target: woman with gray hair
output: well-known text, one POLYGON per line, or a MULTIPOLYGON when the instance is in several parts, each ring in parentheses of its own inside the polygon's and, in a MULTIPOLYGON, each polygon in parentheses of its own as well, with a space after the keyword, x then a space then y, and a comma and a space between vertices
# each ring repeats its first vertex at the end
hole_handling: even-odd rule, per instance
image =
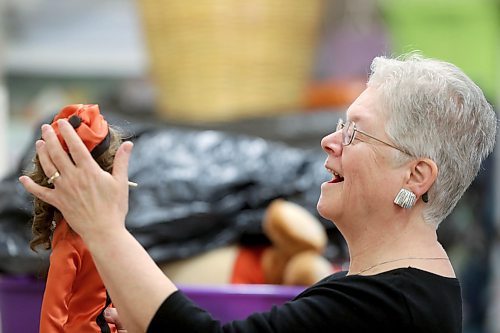
POLYGON ((99 168, 69 124, 60 120, 59 128, 69 148, 72 160, 61 148, 51 126, 42 125, 42 139, 35 144, 46 176, 60 175, 53 180, 54 189, 42 188, 25 176, 19 179, 29 192, 59 209, 73 229, 80 234, 93 256, 96 265, 128 332, 353 332, 379 331, 396 332, 461 332, 462 318, 461 289, 448 255, 437 240, 436 228, 451 211, 476 175, 483 160, 493 149, 497 124, 496 115, 479 88, 460 70, 452 64, 415 55, 397 59, 375 58, 372 64, 372 72, 366 89, 347 110, 345 121, 339 121, 336 131, 323 138, 321 145, 326 154, 325 168, 333 177, 322 185, 317 207, 320 214, 334 223, 345 238, 349 249, 350 265, 348 270, 328 277, 307 289, 290 302, 264 313, 256 313, 244 320, 221 324, 189 300, 163 273, 124 226, 128 207, 127 168, 132 146, 130 142, 124 143, 117 153, 112 175, 99 168))

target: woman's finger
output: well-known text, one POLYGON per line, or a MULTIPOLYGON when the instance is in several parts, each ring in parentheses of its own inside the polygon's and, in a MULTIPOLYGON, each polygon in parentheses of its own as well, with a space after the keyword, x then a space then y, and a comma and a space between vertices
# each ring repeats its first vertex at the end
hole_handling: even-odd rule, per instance
POLYGON ((30 177, 26 176, 20 176, 19 180, 26 190, 33 195, 43 201, 57 208, 58 207, 58 203, 55 196, 52 195, 54 190, 46 187, 41 186, 35 183, 30 177))
MULTIPOLYGON (((68 155, 64 150, 61 145, 58 138, 53 129, 51 125, 43 124, 42 127, 42 137, 45 142, 44 147, 48 154, 49 160, 46 159, 44 162, 46 163, 50 160, 60 174, 64 175, 64 174, 68 175, 72 173, 75 167, 73 163, 68 155)), ((47 167, 42 164, 42 168, 48 172, 51 170, 46 170, 47 167)), ((51 174, 47 175, 50 176, 51 174)))
POLYGON ((122 144, 117 151, 115 157, 113 167, 113 175, 116 179, 125 183, 128 179, 128 165, 133 145, 133 143, 129 141, 122 143, 122 144))
POLYGON ((119 333, 126 333, 127 331, 121 322, 117 311, 116 308, 107 308, 105 311, 105 318, 108 323, 115 324, 116 327, 119 333))
POLYGON ((74 129, 69 122, 63 119, 59 119, 57 123, 61 134, 65 141, 67 146, 68 146, 69 152, 74 162, 78 166, 82 166, 87 165, 96 164, 90 153, 85 145, 74 129))
POLYGON ((48 177, 50 177, 55 174, 58 170, 57 170, 48 153, 45 146, 45 142, 42 140, 38 140, 35 144, 37 154, 41 165, 45 175, 48 177))

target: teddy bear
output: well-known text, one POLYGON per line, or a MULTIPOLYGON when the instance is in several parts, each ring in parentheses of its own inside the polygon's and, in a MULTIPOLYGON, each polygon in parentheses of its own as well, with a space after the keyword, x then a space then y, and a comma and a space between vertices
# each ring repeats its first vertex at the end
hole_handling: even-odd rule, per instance
POLYGON ((294 285, 311 285, 323 278, 333 273, 333 265, 323 256, 328 240, 327 235, 319 220, 300 205, 281 199, 275 199, 267 208, 263 221, 264 232, 270 240, 272 245, 263 251, 261 262, 265 283, 271 284, 294 285))

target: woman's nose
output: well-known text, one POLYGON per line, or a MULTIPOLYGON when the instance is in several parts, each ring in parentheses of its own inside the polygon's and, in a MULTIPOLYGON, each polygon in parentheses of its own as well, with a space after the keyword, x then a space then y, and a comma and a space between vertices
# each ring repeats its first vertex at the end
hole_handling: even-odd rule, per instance
POLYGON ((321 143, 322 149, 328 154, 340 155, 342 151, 343 147, 342 142, 342 131, 338 130, 322 138, 321 143))

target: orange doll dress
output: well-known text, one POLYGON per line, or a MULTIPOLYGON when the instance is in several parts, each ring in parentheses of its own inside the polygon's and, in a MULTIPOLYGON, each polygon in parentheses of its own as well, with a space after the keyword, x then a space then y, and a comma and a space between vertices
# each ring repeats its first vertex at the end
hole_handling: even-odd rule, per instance
POLYGON ((66 221, 62 218, 55 228, 52 240, 52 252, 50 258, 50 265, 41 309, 40 326, 40 333, 56 333, 63 332, 68 333, 107 332, 117 332, 114 325, 108 325, 104 317, 104 311, 111 303, 103 283, 94 264, 93 259, 80 236, 70 229, 66 221))

